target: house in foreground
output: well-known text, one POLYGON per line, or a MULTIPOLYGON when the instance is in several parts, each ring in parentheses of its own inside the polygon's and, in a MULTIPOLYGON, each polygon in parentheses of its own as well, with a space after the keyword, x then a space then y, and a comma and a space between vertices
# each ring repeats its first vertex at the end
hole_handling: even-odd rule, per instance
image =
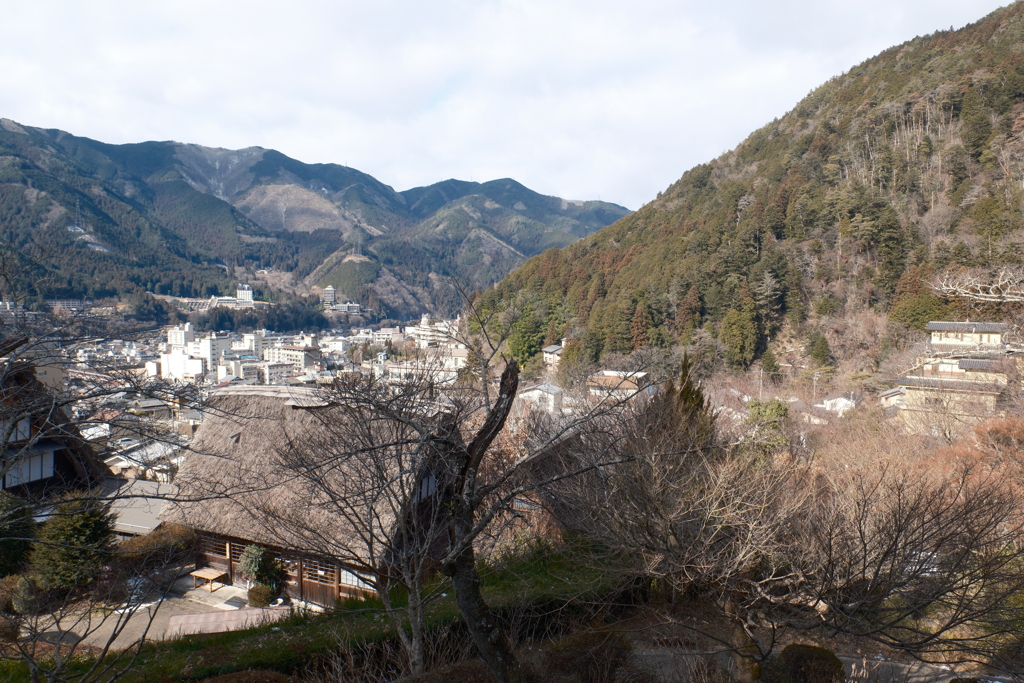
MULTIPOLYGON (((190 526, 197 532, 199 545, 196 568, 211 567, 225 572, 227 582, 244 587, 247 583, 238 570, 243 550, 253 543, 267 548, 282 562, 286 573, 284 593, 294 599, 332 608, 338 599, 368 594, 373 590, 359 574, 367 568, 368 557, 361 555, 359 533, 300 473, 301 466, 290 461, 290 454, 327 431, 315 411, 324 405, 315 389, 303 387, 231 385, 212 391, 204 420, 194 436, 190 452, 175 479, 181 502, 168 503, 160 515, 165 520, 190 526), (343 546, 353 549, 347 559, 340 559, 325 549, 343 546)), ((351 476, 357 483, 358 472, 330 472, 327 476, 351 476)), ((382 510, 379 523, 387 525, 388 513, 382 510)))
POLYGON ((29 353, 19 356, 19 351, 31 346, 28 337, 15 337, 0 341, 0 488, 23 497, 38 499, 74 489, 89 489, 103 481, 104 470, 95 458, 91 448, 59 405, 59 397, 37 377, 37 365, 29 353))

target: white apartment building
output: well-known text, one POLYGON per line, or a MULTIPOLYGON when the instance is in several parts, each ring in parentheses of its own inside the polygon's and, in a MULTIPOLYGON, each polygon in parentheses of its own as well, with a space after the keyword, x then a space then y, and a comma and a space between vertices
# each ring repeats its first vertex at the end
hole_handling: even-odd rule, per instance
POLYGON ((405 331, 405 335, 414 339, 418 348, 425 348, 449 345, 458 345, 457 340, 458 336, 459 320, 430 322, 430 315, 424 315, 418 325, 407 327, 405 331))
POLYGON ((186 345, 185 350, 188 355, 197 358, 201 358, 206 361, 208 367, 212 367, 217 364, 224 353, 231 350, 232 346, 232 339, 227 336, 219 336, 215 333, 211 333, 209 336, 201 339, 195 340, 186 345))
POLYGON ((234 340, 231 345, 231 350, 238 352, 249 352, 258 358, 262 358, 264 349, 271 345, 266 337, 266 330, 258 330, 253 333, 247 333, 243 335, 241 340, 234 340))
POLYGON ((179 348, 160 355, 160 369, 162 378, 191 382, 200 378, 205 374, 206 362, 201 358, 195 358, 183 353, 179 348))
POLYGON ((251 307, 254 305, 253 290, 249 284, 239 283, 236 290, 237 307, 251 307))
POLYGON ((260 381, 264 384, 276 384, 283 381, 288 377, 294 374, 294 368, 292 364, 288 363, 284 363, 264 362, 257 365, 260 377, 260 381))
POLYGON ((390 343, 396 344, 404 341, 404 335, 400 327, 385 327, 372 333, 373 337, 373 343, 383 345, 390 343))
POLYGON ((217 368, 218 380, 224 380, 228 375, 245 380, 260 381, 260 364, 253 362, 243 362, 239 360, 222 360, 217 368))
POLYGON ((283 346, 266 348, 264 355, 264 360, 273 363, 282 363, 291 365, 295 372, 302 374, 308 368, 316 364, 320 358, 320 353, 318 348, 310 346, 287 345, 283 346))
POLYGON ((169 330, 167 334, 167 343, 171 350, 177 347, 183 349, 188 344, 195 340, 195 335, 191 323, 185 323, 185 326, 177 326, 169 330))

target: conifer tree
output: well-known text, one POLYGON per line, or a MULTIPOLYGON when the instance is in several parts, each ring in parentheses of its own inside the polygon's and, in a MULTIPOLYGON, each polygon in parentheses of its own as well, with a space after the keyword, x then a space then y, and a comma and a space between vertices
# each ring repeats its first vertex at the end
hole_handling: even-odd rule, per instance
POLYGON ((819 366, 825 366, 830 364, 832 359, 832 353, 829 345, 827 339, 824 334, 818 333, 812 342, 809 348, 809 356, 814 363, 819 366))
POLYGON ((777 383, 781 380, 780 366, 775 356, 770 347, 767 347, 761 358, 761 369, 766 376, 767 380, 773 383, 777 383))
POLYGON ((739 369, 746 368, 753 361, 757 343, 757 328, 752 313, 738 311, 732 308, 725 316, 722 322, 719 336, 720 340, 726 347, 726 360, 733 367, 739 369))
POLYGON ((89 585, 98 578, 103 563, 108 560, 114 543, 114 528, 115 516, 110 510, 108 505, 96 500, 86 498, 63 503, 58 505, 53 516, 41 526, 38 539, 31 557, 31 566, 47 588, 68 589, 89 585))
POLYGON ((30 551, 36 530, 36 525, 31 513, 32 509, 30 502, 0 490, 0 551, 0 577, 17 573, 30 551))
POLYGON ((634 350, 647 346, 649 341, 648 334, 648 330, 650 323, 644 302, 640 301, 636 306, 631 325, 631 342, 634 350))
POLYGON ((693 284, 684 298, 678 305, 676 310, 675 329, 676 333, 682 336, 690 333, 699 326, 702 306, 699 290, 693 284))

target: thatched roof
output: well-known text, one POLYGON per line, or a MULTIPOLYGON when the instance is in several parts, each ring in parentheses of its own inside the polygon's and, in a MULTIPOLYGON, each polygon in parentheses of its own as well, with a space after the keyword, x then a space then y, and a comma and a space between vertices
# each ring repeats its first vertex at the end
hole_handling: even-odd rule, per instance
MULTIPOLYGON (((352 553, 364 558, 367 552, 358 525, 338 514, 339 506, 328 499, 291 462, 291 457, 324 430, 321 418, 305 408, 324 406, 313 389, 267 386, 233 386, 213 391, 205 413, 205 418, 194 437, 191 449, 175 480, 182 501, 166 504, 161 518, 201 530, 270 545, 353 561, 352 553)), ((360 475, 340 466, 327 473, 343 490, 345 479, 360 475)), ((382 525, 392 518, 385 511, 378 514, 382 525)))

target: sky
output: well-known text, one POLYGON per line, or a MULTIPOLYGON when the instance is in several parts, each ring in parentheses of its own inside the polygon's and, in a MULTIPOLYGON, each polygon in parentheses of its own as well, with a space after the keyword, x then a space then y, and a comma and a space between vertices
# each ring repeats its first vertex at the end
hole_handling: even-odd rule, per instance
POLYGON ((892 45, 941 29, 959 28, 1006 4, 1005 0, 617 0, 374 0, 245 1, 90 2, 0 0, 3 31, 0 54, 0 117, 114 143, 171 140, 232 149, 253 146, 273 148, 301 161, 346 164, 401 190, 452 178, 481 181, 510 176, 538 192, 573 199, 604 199, 636 210, 688 170, 734 147, 752 131, 784 113, 815 87, 892 45))

